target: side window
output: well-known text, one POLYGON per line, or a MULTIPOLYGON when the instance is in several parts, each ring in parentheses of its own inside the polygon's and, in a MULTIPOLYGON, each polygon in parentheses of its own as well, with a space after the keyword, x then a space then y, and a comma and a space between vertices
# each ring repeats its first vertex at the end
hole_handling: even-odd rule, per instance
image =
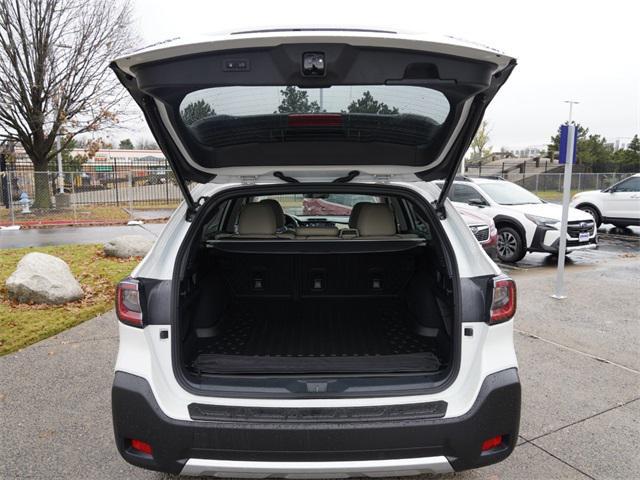
POLYGON ((450 200, 461 203, 469 204, 472 200, 480 203, 486 204, 486 202, 480 193, 471 186, 458 184, 454 184, 452 188, 449 196, 450 200))
POLYGON ((618 184, 613 190, 615 192, 640 192, 640 177, 632 177, 618 184))
POLYGON ((215 211, 212 218, 207 222, 203 228, 203 234, 205 240, 216 234, 222 231, 222 225, 223 217, 228 208, 230 201, 227 201, 219 206, 215 211))
POLYGON ((405 201, 403 201, 406 208, 407 213, 410 218, 410 220, 413 224, 413 227, 416 233, 420 233, 427 240, 431 240, 431 234, 429 224, 422 216, 418 214, 415 209, 413 204, 405 201))

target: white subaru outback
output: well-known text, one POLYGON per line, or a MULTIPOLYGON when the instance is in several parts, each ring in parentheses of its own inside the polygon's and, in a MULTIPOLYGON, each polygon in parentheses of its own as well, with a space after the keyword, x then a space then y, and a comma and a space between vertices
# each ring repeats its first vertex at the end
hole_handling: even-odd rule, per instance
POLYGON ((512 337, 516 298, 515 284, 492 263, 446 196, 486 108, 515 66, 515 60, 501 53, 461 42, 386 32, 335 30, 241 32, 191 43, 169 42, 114 61, 112 68, 144 112, 147 122, 170 162, 184 198, 151 251, 117 291, 120 343, 111 398, 116 445, 126 461, 144 468, 185 475, 306 478, 441 473, 480 467, 506 459, 517 442, 520 414, 520 386, 512 337), (311 199, 330 199, 333 206, 325 212, 313 212, 311 199), (442 191, 432 181, 444 180, 442 191))

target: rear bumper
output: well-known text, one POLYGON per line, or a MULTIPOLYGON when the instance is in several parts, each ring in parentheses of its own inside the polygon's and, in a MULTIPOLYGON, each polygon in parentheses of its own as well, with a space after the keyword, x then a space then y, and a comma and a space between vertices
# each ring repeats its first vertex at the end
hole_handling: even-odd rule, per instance
POLYGON ((292 420, 278 421, 248 417, 209 421, 186 421, 170 419, 161 411, 146 380, 124 372, 116 372, 112 393, 112 408, 116 443, 120 453, 128 462, 141 467, 171 473, 244 476, 249 477, 292 477, 313 475, 332 476, 373 476, 428 472, 439 473, 479 467, 503 460, 510 454, 516 444, 520 417, 520 385, 516 368, 486 376, 473 407, 463 416, 452 418, 414 418, 407 420, 364 417, 360 419, 313 420, 292 415, 292 420), (154 456, 138 453, 131 448, 129 439, 143 440, 152 446, 154 456), (481 452, 482 441, 502 434, 505 442, 488 452, 481 452))

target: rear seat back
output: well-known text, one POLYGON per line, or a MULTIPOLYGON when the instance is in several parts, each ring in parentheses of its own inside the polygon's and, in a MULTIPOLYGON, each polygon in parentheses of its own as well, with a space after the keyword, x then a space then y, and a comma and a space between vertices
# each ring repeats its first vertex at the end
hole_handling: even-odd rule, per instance
POLYGON ((238 298, 321 298, 325 297, 338 298, 351 298, 400 296, 405 289, 416 268, 418 250, 400 253, 368 253, 341 255, 290 254, 263 254, 225 253, 215 255, 212 269, 222 282, 229 286, 233 295, 238 298))

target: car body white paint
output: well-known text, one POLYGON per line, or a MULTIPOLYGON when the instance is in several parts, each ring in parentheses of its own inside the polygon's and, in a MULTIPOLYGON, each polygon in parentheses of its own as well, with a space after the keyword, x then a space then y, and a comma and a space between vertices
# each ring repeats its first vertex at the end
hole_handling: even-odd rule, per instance
POLYGON ((587 191, 578 193, 572 198, 570 205, 575 208, 580 208, 592 205, 597 209, 601 219, 607 224, 611 221, 622 224, 640 224, 640 189, 633 188, 629 189, 620 188, 631 179, 636 179, 640 179, 640 174, 635 174, 627 178, 606 189, 602 190, 587 191))

